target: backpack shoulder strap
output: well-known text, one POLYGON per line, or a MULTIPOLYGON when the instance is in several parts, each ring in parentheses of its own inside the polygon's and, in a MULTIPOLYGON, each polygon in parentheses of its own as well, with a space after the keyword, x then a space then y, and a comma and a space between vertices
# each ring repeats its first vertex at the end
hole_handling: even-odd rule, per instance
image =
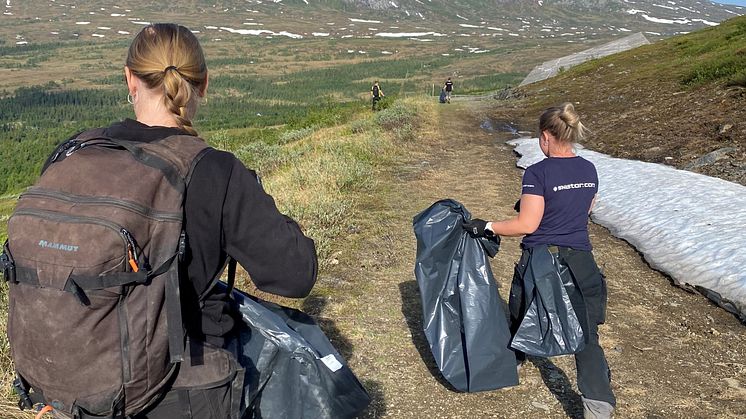
MULTIPOLYGON (((227 271, 226 294, 231 295, 233 290, 235 286, 235 279, 237 267, 237 261, 233 258, 229 256, 227 262, 227 271)), ((198 300, 200 302, 204 301, 205 299, 220 281, 220 276, 218 276, 214 279, 213 279, 206 289, 199 295, 198 300)))

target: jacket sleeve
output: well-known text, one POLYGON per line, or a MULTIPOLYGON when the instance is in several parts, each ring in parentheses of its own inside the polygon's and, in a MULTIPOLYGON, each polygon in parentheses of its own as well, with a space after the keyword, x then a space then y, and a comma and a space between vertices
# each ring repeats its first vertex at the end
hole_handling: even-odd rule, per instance
POLYGON ((247 270, 256 286, 263 291, 283 296, 296 298, 308 295, 316 281, 317 273, 317 256, 313 240, 305 236, 295 221, 279 212, 272 197, 264 191, 255 173, 244 166, 239 160, 234 158, 222 211, 222 232, 225 251, 247 270))

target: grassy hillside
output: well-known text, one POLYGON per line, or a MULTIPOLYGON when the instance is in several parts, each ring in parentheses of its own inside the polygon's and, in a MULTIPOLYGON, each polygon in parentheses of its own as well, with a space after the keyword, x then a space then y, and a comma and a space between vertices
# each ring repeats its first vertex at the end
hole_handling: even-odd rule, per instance
MULTIPOLYGON (((333 48, 325 41, 308 41, 304 50, 292 48, 286 43, 272 40, 254 40, 248 44, 239 42, 213 44, 204 39, 211 77, 209 94, 195 123, 198 130, 206 136, 219 129, 266 128, 265 132, 252 132, 260 137, 277 136, 285 129, 297 129, 317 123, 308 119, 308 109, 324 112, 329 108, 365 106, 370 85, 378 78, 388 96, 398 96, 430 94, 447 76, 455 75, 459 93, 478 93, 517 84, 524 74, 505 64, 478 69, 481 57, 466 52, 445 56, 413 51, 407 58, 401 54, 386 58, 369 50, 366 54, 333 48)), ((99 45, 77 44, 45 44, 33 46, 1 47, 0 72, 5 68, 12 77, 2 78, 0 88, 0 151, 0 195, 15 192, 30 184, 38 173, 42 161, 55 144, 86 128, 105 125, 132 114, 126 99, 126 89, 121 73, 127 45, 117 42, 99 45), (77 56, 77 61, 64 61, 69 56, 77 56), (103 66, 97 65, 101 61, 111 63, 103 66)), ((402 52, 413 48, 402 43, 402 52)))
MULTIPOLYGON (((586 143, 592 149, 616 156, 667 164, 696 171, 746 185, 746 73, 746 17, 737 17, 715 27, 661 41, 623 53, 591 61, 562 73, 554 78, 517 89, 514 93, 522 98, 510 102, 509 116, 525 128, 534 130, 536 117, 543 109, 563 101, 573 101, 593 133, 586 143)), ((506 119, 506 112, 498 111, 495 118, 506 119)))

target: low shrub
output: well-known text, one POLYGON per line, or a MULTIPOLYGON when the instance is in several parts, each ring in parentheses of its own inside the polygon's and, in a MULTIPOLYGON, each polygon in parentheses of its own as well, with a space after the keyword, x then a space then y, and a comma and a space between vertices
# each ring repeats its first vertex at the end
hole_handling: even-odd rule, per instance
POLYGON ((297 129, 283 132, 278 139, 278 143, 285 144, 297 141, 310 136, 315 131, 315 127, 307 127, 305 128, 297 129))

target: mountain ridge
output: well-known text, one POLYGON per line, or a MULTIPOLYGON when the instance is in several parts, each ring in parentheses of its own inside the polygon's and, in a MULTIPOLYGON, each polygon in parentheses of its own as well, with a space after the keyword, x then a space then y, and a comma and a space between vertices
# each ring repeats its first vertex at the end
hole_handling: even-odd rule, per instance
POLYGON ((568 42, 582 42, 608 39, 631 32, 643 32, 654 39, 690 32, 746 13, 745 7, 692 0, 626 0, 322 0, 226 1, 218 3, 196 0, 163 7, 149 2, 135 0, 122 7, 112 1, 97 2, 95 6, 87 2, 67 4, 30 1, 19 3, 8 0, 0 19, 0 41, 8 45, 52 41, 63 39, 126 36, 137 30, 137 25, 167 20, 182 22, 201 32, 217 30, 238 35, 273 36, 281 34, 298 38, 327 37, 334 39, 376 37, 385 32, 430 39, 434 36, 494 38, 498 41, 509 42, 511 37, 537 41, 561 37, 568 42), (48 31, 37 31, 41 23, 54 28, 48 31))

